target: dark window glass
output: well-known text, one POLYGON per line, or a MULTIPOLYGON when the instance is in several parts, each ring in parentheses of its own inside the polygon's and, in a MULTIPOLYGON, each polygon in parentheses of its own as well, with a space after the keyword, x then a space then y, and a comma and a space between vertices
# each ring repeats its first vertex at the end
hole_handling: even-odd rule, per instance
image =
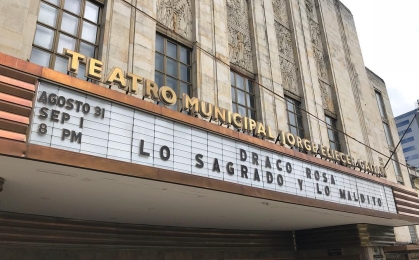
POLYGON ((380 114, 382 118, 387 118, 385 111, 385 109, 383 101, 381 94, 382 93, 380 93, 376 91, 375 93, 378 106, 380 114))
POLYGON ((413 110, 405 114, 395 117, 395 121, 397 121, 406 117, 412 116, 417 112, 416 108, 415 110, 413 110))
MULTIPOLYGON (((391 157, 393 166, 396 176, 401 176, 401 171, 399 163, 397 158, 395 154, 393 153, 392 157, 391 157)), ((392 151, 390 151, 390 154, 392 154, 392 151)))
POLYGON ((409 146, 411 147, 404 148, 403 151, 405 153, 415 150, 416 150, 416 147, 414 146, 409 146))
POLYGON ((183 46, 157 33, 156 39, 155 70, 155 81, 158 86, 169 86, 176 92, 178 101, 176 105, 168 107, 179 111, 181 107, 182 94, 185 93, 191 95, 191 53, 191 49, 183 46))
POLYGON ((302 123, 300 102, 288 97, 285 97, 287 115, 288 121, 289 131, 295 135, 300 136, 298 137, 304 138, 304 131, 302 123))
POLYGON ((407 156, 405 158, 407 162, 408 160, 408 162, 412 160, 418 159, 419 158, 419 154, 413 154, 415 155, 407 156))
POLYGON ((417 242, 417 236, 415 226, 408 226, 410 235, 411 237, 411 242, 414 244, 418 243, 417 242))
POLYGON ((394 145, 390 130, 389 125, 387 123, 383 122, 383 126, 387 142, 389 146, 393 147, 394 145))
POLYGON ((396 124, 396 127, 400 127, 406 125, 410 124, 409 123, 409 120, 405 120, 396 124))
POLYGON ((254 94, 252 82, 251 80, 236 73, 231 70, 231 86, 232 102, 233 112, 236 112, 243 116, 245 116, 256 120, 255 94, 254 94))
POLYGON ((403 130, 398 132, 398 134, 401 138, 406 131, 406 134, 409 133, 413 132, 412 131, 412 129, 410 128, 406 129, 408 130, 403 130))
POLYGON ((405 138, 407 137, 405 137, 401 142, 401 144, 403 144, 414 141, 414 137, 412 136, 412 137, 405 138))
MULTIPOLYGON (((97 58, 97 51, 99 42, 98 37, 100 30, 100 19, 102 8, 93 1, 85 0, 42 0, 40 6, 37 24, 30 61, 42 66, 51 68, 60 72, 67 73, 67 58, 63 53, 63 49, 66 48, 90 57, 97 58)), ((84 79, 84 75, 85 67, 81 65, 77 77, 84 79)))
POLYGON ((339 135, 338 135, 336 119, 333 118, 328 116, 325 116, 326 120, 328 136, 329 138, 329 142, 330 148, 335 149, 333 150, 341 151, 341 148, 339 140, 339 135))

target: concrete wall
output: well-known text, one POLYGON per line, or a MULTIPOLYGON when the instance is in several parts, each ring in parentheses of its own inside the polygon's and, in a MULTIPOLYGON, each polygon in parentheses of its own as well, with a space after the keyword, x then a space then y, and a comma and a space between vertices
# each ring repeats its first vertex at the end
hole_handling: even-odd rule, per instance
MULTIPOLYGON (((165 0, 110 0, 106 2, 102 26, 102 36, 99 59, 103 61, 105 74, 115 66, 150 79, 154 79, 154 64, 155 41, 157 26, 169 37, 193 46, 193 95, 224 108, 231 109, 230 72, 231 65, 228 14, 228 6, 235 4, 248 9, 248 17, 243 17, 249 24, 248 31, 250 38, 245 44, 251 47, 251 59, 253 71, 242 69, 244 73, 251 74, 260 86, 256 88, 258 118, 275 130, 288 130, 284 99, 284 79, 281 73, 279 58, 280 40, 276 37, 275 26, 275 10, 272 0, 194 0, 184 1, 190 8, 190 16, 184 7, 179 26, 174 26, 172 17, 165 22, 156 23, 155 19, 159 19, 157 6, 165 0), (187 30, 179 31, 179 27, 184 26, 187 30)), ((379 88, 383 96, 394 140, 397 144, 397 134, 389 100, 384 83, 367 73, 363 59, 353 17, 350 11, 337 0, 315 0, 314 6, 322 44, 322 51, 327 58, 326 65, 329 82, 339 128, 348 135, 341 135, 341 141, 345 150, 355 157, 379 163, 379 158, 383 156, 373 151, 370 146, 384 154, 389 154, 379 112, 374 94, 374 88, 379 88)), ((308 16, 309 0, 284 1, 288 4, 283 11, 287 13, 289 23, 292 28, 290 42, 294 53, 296 70, 302 105, 311 115, 304 114, 306 136, 314 141, 328 145, 329 142, 325 124, 315 117, 324 120, 325 110, 324 97, 319 83, 317 62, 313 50, 313 41, 308 16)), ((1 0, 0 5, 0 33, 0 51, 25 60, 30 59, 31 47, 34 36, 40 0, 1 0)), ((388 167, 388 180, 396 181, 392 167, 388 167)), ((406 168, 401 167, 406 185, 410 186, 406 168)), ((404 159, 403 154, 398 150, 399 161, 404 159)), ((137 97, 142 97, 141 90, 137 97)))

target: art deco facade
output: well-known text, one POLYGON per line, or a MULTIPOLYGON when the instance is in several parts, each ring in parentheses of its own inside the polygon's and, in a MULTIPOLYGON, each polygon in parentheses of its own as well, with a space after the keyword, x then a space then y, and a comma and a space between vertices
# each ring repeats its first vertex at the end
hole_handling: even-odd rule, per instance
MULTIPOLYGON (((410 244, 412 239, 407 227, 419 223, 419 200, 411 185, 402 151, 398 149, 388 161, 399 139, 384 81, 365 67, 352 13, 338 0, 35 0, 3 0, 0 4, 0 151, 0 177, 4 179, 3 190, 0 194, 0 254, 7 259, 45 259, 50 256, 63 259, 377 259, 396 244, 410 244)), ((407 257, 394 248, 388 251, 387 258, 407 257)))

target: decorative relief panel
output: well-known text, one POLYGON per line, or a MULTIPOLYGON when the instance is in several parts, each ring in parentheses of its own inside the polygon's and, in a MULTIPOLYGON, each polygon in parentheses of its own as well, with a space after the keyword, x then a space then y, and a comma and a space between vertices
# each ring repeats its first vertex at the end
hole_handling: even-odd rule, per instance
POLYGON ((284 89, 288 90, 294 94, 299 95, 298 86, 297 75, 295 63, 294 52, 292 45, 292 34, 290 28, 289 18, 287 12, 286 0, 273 0, 273 4, 275 25, 275 29, 278 43, 278 47, 280 63, 281 72, 283 84, 284 89))
POLYGON ((274 0, 273 2, 274 14, 274 20, 280 23, 286 27, 289 28, 289 23, 285 0, 274 0))
POLYGON ((322 94, 323 108, 329 112, 336 113, 333 102, 333 95, 332 88, 329 82, 328 68, 326 63, 326 59, 322 42, 321 35, 320 26, 318 20, 317 14, 313 0, 305 0, 305 4, 309 25, 311 40, 313 48, 314 57, 316 61, 317 72, 319 79, 320 86, 322 94))
POLYGON ((253 73, 253 68, 252 53, 250 37, 250 28, 248 18, 248 13, 247 0, 227 0, 228 27, 229 35, 229 52, 230 62, 253 73))
POLYGON ((173 30, 191 41, 192 31, 192 13, 191 0, 157 0, 157 20, 169 28, 173 30))
POLYGON ((327 70, 326 64, 324 60, 324 56, 322 52, 315 48, 314 49, 314 55, 316 60, 317 66, 318 75, 321 79, 323 81, 327 83, 328 83, 328 79, 327 70))
POLYGON ((296 69, 294 64, 284 59, 280 62, 281 73, 282 75, 283 84, 284 88, 288 90, 293 93, 298 95, 298 85, 297 80, 296 69))
POLYGON ((291 32, 287 28, 276 22, 275 21, 275 26, 276 34, 278 41, 279 53, 281 57, 286 59, 291 62, 294 62, 294 59, 292 45, 291 32))
POLYGON ((332 97, 332 89, 330 85, 326 83, 321 80, 319 80, 321 91, 323 103, 323 108, 333 113, 336 113, 332 97))
POLYGON ((317 47, 322 50, 323 48, 321 40, 319 25, 313 20, 309 20, 310 30, 310 35, 312 40, 311 40, 313 44, 317 47))
POLYGON ((314 0, 305 0, 306 9, 308 17, 308 18, 317 22, 317 15, 313 12, 315 12, 314 8, 315 8, 313 1, 314 0))

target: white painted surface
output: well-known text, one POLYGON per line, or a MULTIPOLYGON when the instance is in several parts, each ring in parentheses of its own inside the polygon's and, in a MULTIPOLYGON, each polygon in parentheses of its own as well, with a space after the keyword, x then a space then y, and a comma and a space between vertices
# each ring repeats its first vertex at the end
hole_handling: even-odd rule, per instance
POLYGON ((361 179, 322 167, 304 162, 276 153, 214 134, 208 132, 132 109, 47 83, 41 82, 39 86, 38 97, 42 91, 53 93, 91 104, 91 112, 87 115, 76 111, 36 102, 30 138, 29 142, 71 151, 139 164, 152 166, 226 181, 306 197, 348 205, 388 212, 396 213, 395 202, 390 188, 376 183, 361 179), (38 117, 40 108, 45 106, 51 109, 56 109, 70 114, 71 119, 63 124, 51 121, 50 118, 42 119, 38 117), (82 133, 81 145, 68 139, 62 140, 61 136, 63 128, 82 133), (171 155, 167 161, 162 160, 158 154, 162 146, 169 147, 171 155), (105 108, 105 118, 93 116, 95 105, 105 108), (202 154, 204 165, 202 169, 196 168, 195 154, 202 154), (340 198, 339 190, 351 191, 352 200, 340 198), (40 123, 45 123, 49 131, 43 135, 37 132, 40 123), (316 170, 322 175, 326 172, 327 182, 324 182, 322 176, 319 181, 313 178, 316 170), (365 202, 355 201, 353 197, 353 193, 365 195, 365 202), (234 175, 228 174, 226 166, 228 162, 233 162, 234 175), (144 152, 148 152, 150 156, 140 155, 140 140, 144 140, 144 152), (247 161, 240 161, 240 149, 247 151, 247 161), (215 157, 220 165, 220 172, 212 171, 215 157), (248 169, 247 178, 241 176, 241 165, 245 165, 248 169), (251 158, 253 152, 258 155, 258 164, 253 164, 251 158), (271 172, 274 178, 272 183, 267 183, 267 172, 271 172), (254 172, 257 168, 261 181, 254 180, 254 172), (292 172, 288 173, 285 169, 288 162, 292 165, 292 172), (84 117, 84 128, 79 128, 80 117, 84 117), (306 169, 311 169, 312 178, 307 178, 306 169), (279 185, 277 180, 279 174, 283 179, 283 185, 279 185), (330 188, 330 195, 326 197, 325 192, 326 185, 330 188), (276 166, 277 159, 281 161, 279 165, 282 170, 278 170, 276 166), (265 167, 268 157, 272 168, 265 167), (378 197, 383 202, 380 207, 377 202, 378 197), (332 174, 336 184, 331 183, 332 174), (302 190, 299 185, 298 180, 302 181, 302 190), (372 197, 376 198, 375 206, 372 197), (317 184, 321 193, 317 192, 317 184))

